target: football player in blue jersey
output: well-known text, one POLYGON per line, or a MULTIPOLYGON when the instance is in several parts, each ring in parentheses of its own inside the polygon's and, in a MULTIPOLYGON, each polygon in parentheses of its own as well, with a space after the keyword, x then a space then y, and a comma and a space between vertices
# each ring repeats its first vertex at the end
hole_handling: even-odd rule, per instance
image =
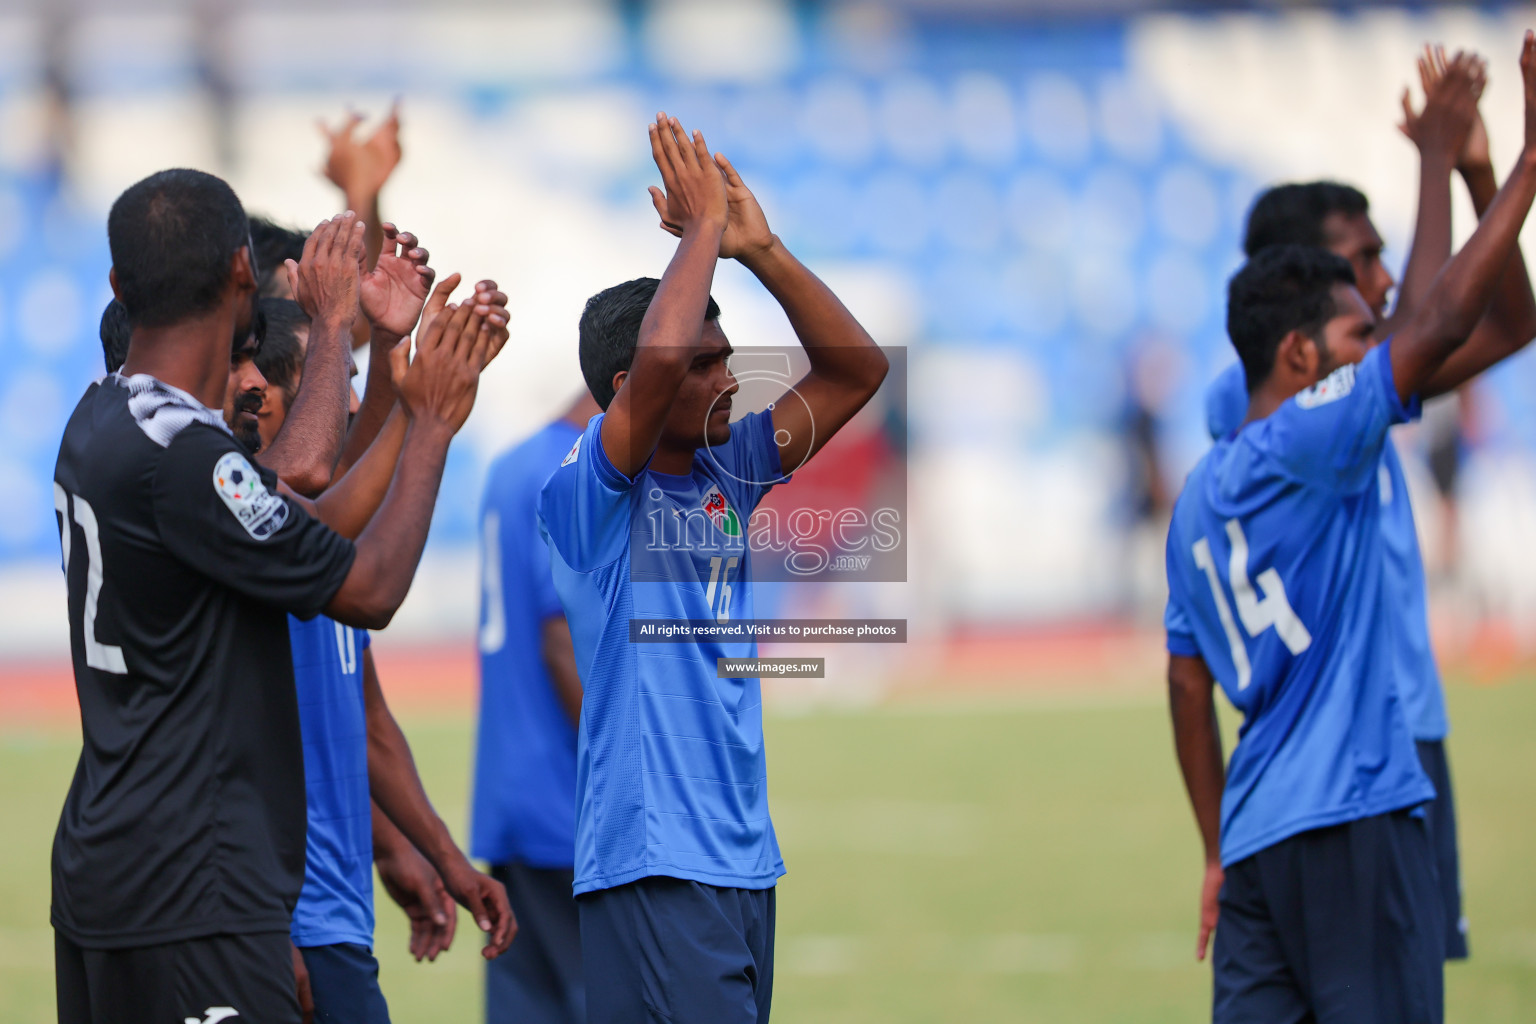
POLYGON ((754 615, 746 525, 760 498, 818 451, 877 391, 889 360, 833 293, 786 250, 735 168, 672 118, 658 114, 649 137, 664 188, 650 190, 663 227, 681 240, 662 278, 629 281, 589 299, 580 324, 580 360, 589 391, 605 411, 588 425, 544 487, 538 507, 556 589, 566 612, 584 692, 578 739, 575 873, 589 1021, 598 1024, 664 1019, 681 1024, 762 1024, 769 1016, 773 976, 774 892, 783 868, 768 809, 759 678, 716 677, 719 658, 755 656, 755 642, 698 638, 675 644, 631 643, 631 619, 734 623, 754 615), (781 304, 809 359, 808 375, 767 411, 731 421, 731 350, 709 290, 717 260, 738 259, 781 304))
POLYGON ((1414 414, 1420 394, 1474 330, 1510 261, 1536 189, 1536 35, 1526 34, 1520 60, 1525 97, 1525 143, 1519 160, 1468 243, 1440 272, 1417 309, 1384 343, 1374 343, 1375 318, 1346 259, 1316 247, 1276 246, 1258 252, 1229 286, 1228 330, 1244 368, 1250 400, 1241 428, 1220 440, 1191 473, 1175 509, 1167 550, 1169 685, 1177 753, 1207 852, 1199 953, 1215 925, 1214 1021, 1440 1021, 1443 1017, 1444 910, 1424 809, 1435 791, 1419 760, 1399 689, 1378 488, 1389 426, 1414 414), (1214 714, 1213 683, 1218 683, 1245 719, 1230 765, 1224 767, 1214 714))
POLYGON ((486 1024, 586 1024, 578 912, 572 893, 574 874, 577 734, 583 695, 569 628, 551 577, 549 551, 537 528, 537 503, 542 486, 600 408, 585 390, 563 415, 500 456, 490 466, 481 505, 482 596, 479 653, 481 691, 471 812, 471 855, 490 864, 490 874, 504 884, 519 916, 518 939, 507 953, 486 965, 485 991, 486 1024))
MULTIPOLYGON (((516 927, 501 884, 474 870, 425 795, 404 736, 383 698, 367 631, 348 628, 322 615, 308 621, 288 617, 303 740, 308 821, 305 878, 291 930, 301 1002, 312 1007, 316 1024, 387 1024, 389 1016, 373 954, 372 867, 412 920, 411 952, 432 960, 452 943, 456 914, 448 895, 462 902, 492 934, 488 954, 504 951, 516 927)), ((389 352, 422 321, 422 334, 474 333, 483 318, 504 337, 507 320, 504 297, 489 280, 477 285, 475 300, 455 309, 446 303, 459 275, 444 279, 429 304, 426 297, 434 275, 414 237, 386 225, 384 247, 374 269, 363 277, 359 304, 369 323, 376 352, 389 352)), ((289 425, 303 407, 310 319, 298 301, 264 297, 266 334, 256 359, 266 383, 259 421, 263 443, 292 432, 289 425)), ((361 530, 386 490, 404 439, 404 424, 390 385, 367 394, 366 405, 384 407, 380 431, 350 435, 366 452, 317 502, 329 524, 348 537, 361 530)), ((350 387, 315 404, 330 411, 338 438, 356 406, 350 387)))
MULTIPOLYGON (((1429 637, 1425 575, 1405 476, 1395 445, 1387 440, 1379 482, 1387 587, 1396 596, 1391 608, 1396 640, 1397 681, 1423 765, 1436 787, 1436 799, 1427 811, 1446 911, 1446 958, 1463 960, 1468 954, 1467 925, 1462 909, 1455 808, 1444 741, 1449 730, 1440 678, 1429 637)), ((1361 239, 1377 237, 1366 211, 1366 197, 1346 186, 1317 182, 1269 189, 1254 204, 1245 238, 1245 254, 1250 257, 1272 244, 1317 244, 1350 260, 1359 279, 1381 284, 1384 268, 1363 261, 1361 239)), ((1436 192, 1448 179, 1451 158, 1465 182, 1480 217, 1497 191, 1484 124, 1475 109, 1459 153, 1448 152, 1461 134, 1457 125, 1477 80, 1466 57, 1447 59, 1439 50, 1420 60, 1428 100, 1424 114, 1408 120, 1426 153, 1421 189, 1436 192), (1438 108, 1457 113, 1434 147, 1424 129, 1430 114, 1438 108)), ((1479 372, 1527 344, 1536 333, 1536 302, 1518 246, 1503 272, 1487 312, 1466 342, 1419 393, 1425 399, 1453 390, 1479 372)), ((1207 423, 1213 439, 1229 434, 1244 421, 1249 399, 1240 362, 1223 371, 1206 394, 1207 423)), ((1450 210, 1448 197, 1421 205, 1420 227, 1409 262, 1411 267, 1449 256, 1450 210), (1426 218, 1425 205, 1438 212, 1426 218)), ((1399 294, 1390 318, 1384 317, 1385 290, 1364 295, 1378 317, 1376 336, 1411 317, 1423 292, 1406 288, 1399 294)))

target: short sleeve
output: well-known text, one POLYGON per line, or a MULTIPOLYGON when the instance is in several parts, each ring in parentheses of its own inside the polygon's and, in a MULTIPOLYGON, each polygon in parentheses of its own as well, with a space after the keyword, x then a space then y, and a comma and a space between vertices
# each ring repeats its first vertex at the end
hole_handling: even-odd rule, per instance
POLYGON ((1208 432, 1213 440, 1228 436, 1238 429, 1246 418, 1249 400, 1244 369, 1241 363, 1235 363, 1222 372, 1206 391, 1205 408, 1208 432))
POLYGON ((734 496, 749 515, 771 488, 790 479, 782 473, 779 447, 776 441, 771 412, 748 414, 731 425, 731 438, 727 443, 700 450, 724 473, 724 483, 735 492, 734 496))
POLYGON ((528 545, 528 564, 531 577, 529 584, 534 610, 540 620, 564 613, 563 605, 554 586, 548 546, 541 535, 535 521, 525 541, 528 545))
POLYGON ((314 617, 329 603, 344 582, 355 556, 355 546, 278 493, 276 474, 254 464, 230 437, 201 424, 182 429, 163 454, 153 482, 153 508, 161 539, 171 553, 194 570, 253 599, 306 619, 314 617))
POLYGON ((1165 609, 1164 624, 1166 635, 1166 646, 1169 653, 1177 656, 1194 657, 1200 656, 1193 625, 1185 609, 1181 587, 1182 576, 1174 565, 1174 551, 1173 534, 1170 533, 1166 559, 1169 595, 1165 609))
POLYGON ((1417 416, 1417 399, 1407 406, 1399 399, 1393 379, 1388 340, 1372 349, 1359 364, 1343 366, 1326 379, 1294 396, 1267 418, 1257 442, 1277 462, 1299 480, 1348 493, 1355 493, 1375 483, 1389 428, 1417 416))
POLYGON ((614 467, 601 445, 601 427, 606 415, 595 416, 545 484, 539 496, 538 511, 541 533, 570 568, 585 573, 620 558, 628 543, 632 492, 635 484, 614 467))

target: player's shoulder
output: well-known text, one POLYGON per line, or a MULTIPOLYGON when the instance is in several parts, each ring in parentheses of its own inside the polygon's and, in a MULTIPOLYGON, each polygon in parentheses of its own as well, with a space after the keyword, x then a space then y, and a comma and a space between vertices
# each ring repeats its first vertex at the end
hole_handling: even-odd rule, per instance
POLYGON ((1208 432, 1213 439, 1224 437, 1239 428, 1246 416, 1249 398, 1243 365, 1239 362, 1230 365, 1217 376, 1208 387, 1205 394, 1205 408, 1208 432))

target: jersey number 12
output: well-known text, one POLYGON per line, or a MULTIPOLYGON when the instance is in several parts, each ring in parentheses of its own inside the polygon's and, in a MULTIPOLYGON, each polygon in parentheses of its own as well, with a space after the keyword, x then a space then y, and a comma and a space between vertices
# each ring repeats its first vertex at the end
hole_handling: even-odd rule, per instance
MULTIPOLYGON (((1256 582, 1265 595, 1260 600, 1248 576, 1248 543, 1239 521, 1231 518, 1225 525, 1231 550, 1228 569, 1230 583, 1242 624, 1250 637, 1256 637, 1272 626, 1291 654, 1299 655, 1311 645, 1310 634, 1290 605, 1282 579, 1273 567, 1258 574, 1256 582)), ((1206 575, 1221 623, 1228 640, 1240 691, 1251 683, 1252 670, 1245 643, 1239 633, 1220 581, 1209 541, 1203 537, 1192 546, 1195 563, 1206 575)))
POLYGON ((83 608, 82 636, 88 667, 115 674, 126 674, 127 670, 121 646, 103 644, 96 638, 95 625, 99 599, 104 577, 98 522, 92 506, 83 497, 69 494, 56 482, 54 488, 55 509, 59 513, 63 566, 67 583, 72 545, 71 504, 73 508, 73 522, 80 527, 84 538, 87 558, 87 587, 83 608))

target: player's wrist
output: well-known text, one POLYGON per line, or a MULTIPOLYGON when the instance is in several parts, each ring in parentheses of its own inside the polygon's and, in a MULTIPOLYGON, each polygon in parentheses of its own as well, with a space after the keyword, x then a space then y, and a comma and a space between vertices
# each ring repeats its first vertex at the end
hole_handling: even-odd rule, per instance
POLYGON ((784 246, 779 236, 770 232, 766 240, 755 246, 748 248, 736 257, 741 264, 749 269, 768 264, 787 255, 787 250, 784 246))

